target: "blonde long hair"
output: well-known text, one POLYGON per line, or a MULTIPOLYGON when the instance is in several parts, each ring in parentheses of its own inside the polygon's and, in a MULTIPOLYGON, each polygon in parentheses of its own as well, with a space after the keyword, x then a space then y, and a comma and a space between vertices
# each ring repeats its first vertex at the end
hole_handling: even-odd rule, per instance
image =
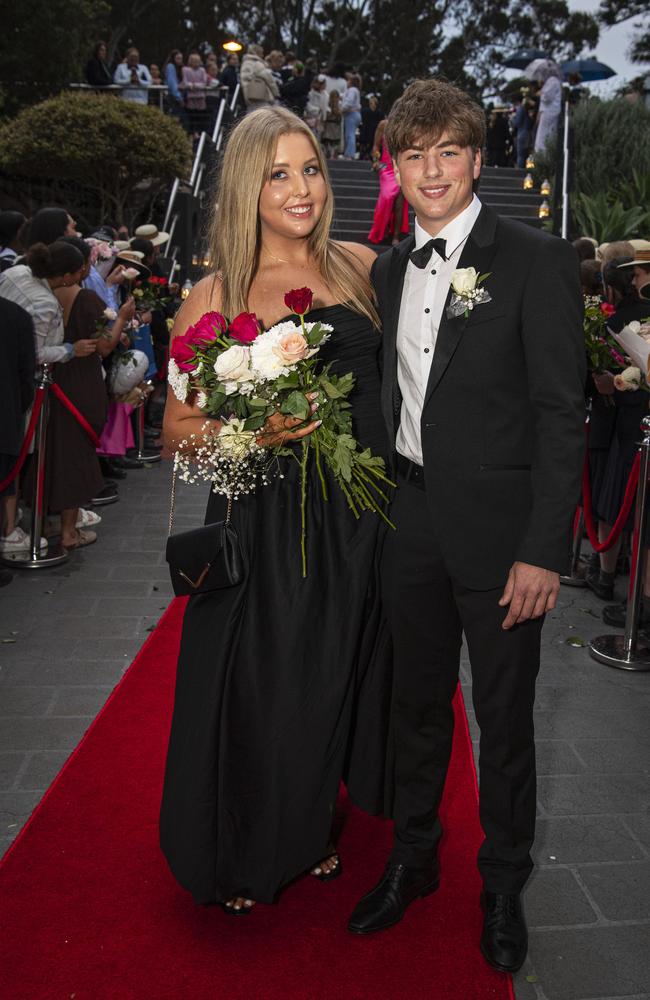
POLYGON ((308 126, 289 110, 275 106, 258 109, 250 113, 237 125, 229 136, 220 174, 209 231, 209 257, 211 269, 222 277, 222 310, 229 317, 247 310, 248 296, 259 265, 261 231, 258 206, 261 190, 271 175, 279 136, 286 134, 304 134, 310 141, 326 184, 327 196, 322 214, 308 240, 310 252, 323 279, 338 300, 369 319, 375 326, 379 326, 372 288, 366 270, 354 253, 334 242, 329 235, 334 210, 333 195, 322 150, 308 126))

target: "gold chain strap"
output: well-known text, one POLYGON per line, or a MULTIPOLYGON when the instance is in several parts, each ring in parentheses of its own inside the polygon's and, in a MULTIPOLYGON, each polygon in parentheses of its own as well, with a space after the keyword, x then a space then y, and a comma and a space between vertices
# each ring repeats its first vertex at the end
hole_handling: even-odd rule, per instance
MULTIPOLYGON (((173 459, 173 466, 170 501, 169 522, 168 533, 171 537, 173 531, 175 507, 177 472, 175 461, 173 459)), ((225 521, 226 524, 230 523, 232 510, 232 505, 233 501, 232 494, 228 494, 227 501, 227 509, 225 521)))

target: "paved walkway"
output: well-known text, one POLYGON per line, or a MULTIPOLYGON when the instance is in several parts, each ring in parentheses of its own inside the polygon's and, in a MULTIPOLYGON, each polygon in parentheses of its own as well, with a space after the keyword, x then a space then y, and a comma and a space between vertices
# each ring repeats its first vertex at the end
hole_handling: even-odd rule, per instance
MULTIPOLYGON (((587 640, 605 631, 598 617, 600 603, 587 592, 567 589, 545 629, 544 664, 539 683, 536 716, 539 769, 539 821, 535 857, 538 867, 528 886, 525 901, 531 933, 530 960, 516 979, 516 1000, 650 1000, 650 674, 633 675, 594 663, 585 648, 567 645, 568 638, 587 640)), ((20 573, 0 594, 0 849, 7 848, 135 655, 171 597, 163 551, 169 488, 169 463, 130 473, 120 488, 122 502, 103 508, 98 544, 73 554, 68 563, 56 569, 20 573)), ((200 523, 206 499, 200 489, 180 487, 177 528, 200 523)), ((464 665, 465 698, 469 704, 468 667, 464 665)))

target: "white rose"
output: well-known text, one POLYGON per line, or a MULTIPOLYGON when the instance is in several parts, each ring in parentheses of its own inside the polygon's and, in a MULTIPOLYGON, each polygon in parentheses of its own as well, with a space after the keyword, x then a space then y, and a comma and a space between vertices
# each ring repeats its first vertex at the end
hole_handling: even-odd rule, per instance
POLYGON ((454 292, 461 297, 469 296, 476 288, 478 277, 478 273, 474 267, 456 269, 452 274, 451 285, 454 292))
POLYGON ((214 371, 221 382, 228 383, 236 383, 250 381, 251 377, 250 362, 250 349, 236 344, 220 354, 214 364, 214 371))
POLYGON ((111 308, 106 308, 103 313, 103 316, 106 321, 112 321, 116 320, 117 316, 117 312, 111 308))
POLYGON ((614 387, 620 391, 635 391, 639 389, 641 384, 641 370, 637 367, 628 367, 621 373, 614 377, 614 387))
POLYGON ((133 268, 125 268, 122 273, 123 277, 128 281, 133 281, 139 277, 140 273, 137 269, 133 268))
POLYGON ((250 452, 255 441, 255 432, 244 430, 244 420, 234 418, 229 421, 223 421, 217 440, 220 452, 238 461, 245 459, 250 452))

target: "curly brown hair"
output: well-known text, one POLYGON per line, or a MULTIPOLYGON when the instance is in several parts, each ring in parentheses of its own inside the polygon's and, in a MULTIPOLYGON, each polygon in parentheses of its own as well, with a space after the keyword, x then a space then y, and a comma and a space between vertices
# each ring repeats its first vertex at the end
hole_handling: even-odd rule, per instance
POLYGON ((486 135, 486 124, 483 109, 467 94, 450 83, 436 79, 414 81, 393 106, 386 122, 385 139, 392 156, 395 160, 400 153, 416 144, 426 146, 434 145, 445 131, 451 140, 463 147, 471 146, 475 151, 484 147, 486 135))

